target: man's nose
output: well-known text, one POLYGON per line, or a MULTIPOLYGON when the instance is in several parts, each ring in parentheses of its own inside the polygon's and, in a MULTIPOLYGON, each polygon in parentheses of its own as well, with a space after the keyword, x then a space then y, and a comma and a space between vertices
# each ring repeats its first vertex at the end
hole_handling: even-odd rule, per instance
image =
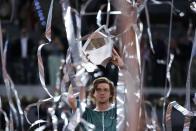
POLYGON ((103 94, 106 92, 104 90, 100 90, 100 93, 103 94))

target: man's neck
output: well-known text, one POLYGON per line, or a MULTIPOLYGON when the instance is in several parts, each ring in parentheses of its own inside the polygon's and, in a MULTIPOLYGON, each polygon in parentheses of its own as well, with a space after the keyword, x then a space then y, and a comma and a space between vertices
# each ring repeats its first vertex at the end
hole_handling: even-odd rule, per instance
POLYGON ((108 109, 110 107, 110 103, 108 102, 104 103, 97 103, 96 105, 96 109, 100 111, 104 111, 108 109))

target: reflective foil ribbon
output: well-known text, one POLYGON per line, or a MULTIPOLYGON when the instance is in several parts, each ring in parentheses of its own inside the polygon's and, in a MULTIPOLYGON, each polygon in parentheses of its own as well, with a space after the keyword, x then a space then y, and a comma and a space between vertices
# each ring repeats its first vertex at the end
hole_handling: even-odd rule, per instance
POLYGON ((108 1, 107 6, 107 11, 106 24, 107 29, 109 26, 110 11, 111 10, 110 7, 111 9, 110 5, 111 7, 110 2, 112 0, 106 0, 108 1))
POLYGON ((195 111, 190 111, 190 73, 191 65, 194 53, 196 46, 196 33, 195 31, 195 36, 194 38, 192 51, 190 59, 188 71, 187 75, 186 88, 186 108, 185 108, 181 106, 176 102, 175 101, 170 103, 168 106, 166 115, 166 119, 167 129, 171 127, 171 113, 172 107, 176 108, 179 111, 185 116, 184 125, 183 131, 188 131, 190 126, 190 117, 194 116, 196 115, 195 111))
POLYGON ((0 113, 4 115, 5 123, 5 131, 9 131, 9 119, 6 113, 2 108, 1 96, 0 99, 0 113))
POLYGON ((162 122, 163 130, 165 131, 165 110, 166 100, 169 96, 171 91, 171 85, 170 74, 170 70, 173 59, 172 55, 169 63, 170 53, 171 37, 172 24, 173 20, 173 0, 171 2, 170 20, 169 27, 169 34, 168 39, 167 52, 166 67, 166 76, 167 80, 166 78, 165 83, 164 96, 165 94, 163 105, 163 111, 162 122), (169 82, 169 90, 167 93, 167 82, 169 82))
POLYGON ((156 0, 152 0, 150 1, 154 4, 160 5, 161 4, 167 4, 171 6, 173 6, 173 13, 176 14, 176 13, 179 14, 180 17, 183 17, 184 16, 184 12, 182 12, 174 6, 174 5, 172 1, 160 1, 156 0))
MULTIPOLYGON (((149 39, 150 46, 153 53, 155 53, 153 46, 152 39, 152 37, 150 25, 150 21, 148 9, 147 2, 149 0, 144 0, 145 10, 147 25, 147 32, 149 39)), ((171 7, 171 11, 172 9, 171 13, 174 13, 174 11, 179 13, 180 11, 174 7, 173 2, 168 1, 164 1, 150 0, 153 4, 158 4, 156 5, 165 4, 169 4, 171 7)), ((172 15, 170 15, 170 22, 172 19, 172 15)), ((170 38, 169 38, 169 42, 167 43, 170 43, 170 38)), ((169 33, 169 37, 170 36, 170 34, 171 30, 169 33)))
POLYGON ((152 39, 151 31, 150 24, 149 12, 148 11, 147 0, 145 0, 144 4, 145 6, 145 10, 147 25, 147 32, 149 39, 150 47, 153 53, 155 53, 153 46, 152 39))
POLYGON ((10 108, 10 130, 13 130, 14 129, 13 116, 13 114, 16 122, 17 129, 19 126, 19 121, 21 125, 21 130, 23 130, 24 123, 23 112, 21 106, 20 100, 19 99, 18 94, 14 86, 14 84, 9 75, 7 72, 6 67, 6 58, 8 42, 6 39, 4 50, 3 49, 2 31, 1 26, 1 21, 0 23, 0 42, 1 54, 2 68, 3 76, 6 88, 8 99, 9 104, 10 108), (11 93, 12 90, 14 94, 14 98, 16 99, 16 102, 20 116, 21 117, 18 117, 16 107, 15 109, 14 103, 11 97, 11 95, 12 91, 11 93))
POLYGON ((52 18, 53 4, 54 0, 51 0, 51 2, 48 15, 46 27, 45 35, 49 42, 51 42, 51 24, 52 18))
POLYGON ((126 89, 124 80, 125 78, 122 72, 120 71, 118 75, 119 77, 116 89, 117 94, 116 98, 117 110, 117 121, 116 130, 119 131, 124 131, 126 124, 125 110, 125 106, 127 91, 126 89))
POLYGON ((170 73, 171 67, 172 64, 174 59, 174 55, 172 54, 170 54, 170 61, 168 65, 166 76, 167 79, 169 84, 169 88, 166 94, 165 98, 168 98, 170 94, 172 88, 171 81, 170 73))
POLYGON ((77 125, 81 122, 83 125, 84 123, 84 127, 89 131, 93 131, 95 128, 96 127, 92 124, 88 122, 81 117, 82 115, 82 113, 79 108, 77 108, 75 113, 74 114, 70 119, 70 121, 67 127, 68 131, 74 131, 77 125))
MULTIPOLYGON (((45 83, 45 76, 43 63, 41 55, 41 51, 42 47, 48 44, 48 43, 46 44, 42 44, 38 47, 37 56, 38 60, 39 76, 41 84, 44 89, 51 98, 52 96, 48 90, 45 83)), ((51 25, 52 17, 53 1, 55 0, 51 0, 50 8, 49 11, 48 15, 46 28, 45 35, 49 42, 51 42, 51 25)))
POLYGON ((57 131, 58 127, 57 125, 58 123, 58 119, 56 115, 55 114, 55 107, 54 106, 49 108, 48 107, 48 112, 50 115, 52 120, 53 130, 53 131, 57 131))
POLYGON ((97 14, 96 21, 97 24, 100 28, 102 26, 101 22, 102 18, 102 16, 101 18, 103 8, 107 5, 105 4, 103 4, 100 8, 97 14))
POLYGON ((185 105, 188 110, 190 110, 190 75, 192 60, 195 52, 196 46, 196 31, 195 29, 195 34, 193 42, 192 51, 189 63, 187 75, 186 86, 186 104, 185 105))
POLYGON ((151 114, 150 112, 151 116, 148 116, 146 105, 144 108, 145 108, 145 115, 146 127, 145 131, 151 130, 154 131, 160 131, 160 129, 158 123, 157 115, 156 111, 156 107, 152 106, 152 105, 149 101, 145 101, 144 104, 148 105, 151 109, 151 114))
POLYGON ((120 68, 119 75, 119 80, 117 84, 117 129, 121 131, 137 130, 143 125, 140 125, 141 104, 142 97, 141 92, 141 65, 140 46, 139 46, 142 30, 142 28, 138 27, 137 23, 138 13, 140 6, 136 7, 137 4, 133 4, 132 2, 129 2, 121 0, 122 1, 118 1, 120 5, 117 5, 122 12, 123 15, 119 17, 120 22, 118 28, 117 26, 117 31, 119 27, 120 31, 121 31, 117 36, 122 44, 122 55, 121 53, 126 68, 120 68), (118 86, 119 85, 124 85, 122 86, 118 86))
POLYGON ((66 29, 67 38, 69 46, 69 48, 72 60, 72 64, 71 65, 73 69, 72 72, 71 71, 69 75, 71 82, 71 83, 74 89, 73 90, 77 92, 81 86, 86 86, 86 84, 89 78, 88 79, 88 74, 85 70, 83 66, 81 66, 83 53, 82 52, 82 45, 81 41, 77 41, 81 38, 81 19, 79 13, 69 5, 69 1, 62 1, 63 18, 65 27, 66 29), (74 22, 75 19, 75 24, 74 22), (75 27, 77 28, 74 28, 75 27))
POLYGON ((67 37, 68 42, 71 53, 72 59, 73 57, 73 64, 76 65, 81 63, 81 42, 77 41, 77 38, 78 40, 81 36, 80 37, 81 23, 79 15, 77 11, 71 8, 71 6, 70 6, 68 1, 62 1, 62 6, 63 14, 64 24, 66 29, 67 37), (76 32, 74 32, 74 26, 73 19, 77 20, 76 21, 76 24, 75 22, 77 29, 76 27, 76 32), (74 18, 72 18, 72 12, 74 12, 74 18))
MULTIPOLYGON (((33 123, 31 125, 29 129, 29 130, 35 126, 39 124, 46 123, 48 121, 42 120, 38 120, 33 123)), ((45 124, 43 129, 43 126, 41 126, 34 130, 41 131, 46 128, 45 124)))
MULTIPOLYGON (((30 110, 32 107, 40 105, 46 102, 52 102, 54 105, 61 100, 65 102, 67 103, 65 104, 70 104, 66 102, 69 102, 66 100, 68 96, 69 97, 75 97, 79 96, 79 93, 77 93, 73 94, 73 95, 66 92, 65 92, 60 95, 49 98, 42 100, 40 100, 37 102, 29 105, 25 108, 24 113, 25 116, 27 121, 31 126, 30 128, 31 128, 36 125, 44 122, 48 122, 44 120, 40 120, 42 119, 36 121, 32 123, 33 122, 29 121, 28 114, 30 110)), ((52 107, 49 111, 49 113, 52 113, 52 114, 50 114, 53 118, 54 113, 53 115, 53 108, 52 110, 52 107)), ((58 124, 54 122, 56 122, 54 118, 53 124, 55 124, 53 125, 58 124)))
POLYGON ((67 116, 65 112, 61 112, 61 117, 64 121, 64 125, 63 126, 62 131, 66 131, 65 130, 68 124, 68 120, 67 116))
POLYGON ((91 2, 93 0, 88 0, 87 3, 86 1, 84 5, 82 5, 80 14, 82 15, 86 14, 86 11, 85 11, 88 6, 91 2))
MULTIPOLYGON (((190 104, 190 75, 192 60, 195 52, 196 46, 196 31, 195 29, 195 34, 193 44, 192 51, 189 63, 187 75, 186 86, 186 97, 185 106, 187 110, 190 110, 191 109, 190 104)), ((184 126, 183 131, 188 131, 190 126, 190 118, 186 116, 185 117, 184 126)))
POLYGON ((196 92, 194 95, 193 101, 196 106, 196 92))
POLYGON ((171 115, 172 107, 173 107, 181 113, 182 113, 183 116, 185 116, 184 125, 183 131, 189 131, 190 122, 190 118, 193 117, 195 117, 196 115, 196 111, 191 111, 185 108, 180 105, 175 101, 174 101, 170 103, 169 104, 167 108, 166 117, 166 126, 168 131, 172 130, 171 129, 171 115))
POLYGON ((191 10, 196 13, 196 2, 192 2, 190 5, 191 10))
POLYGON ((63 58, 61 61, 61 64, 57 73, 56 74, 56 83, 55 92, 55 96, 59 95, 61 92, 61 88, 64 88, 65 87, 65 82, 63 81, 63 77, 61 80, 61 74, 63 71, 63 69, 65 65, 65 61, 63 58), (62 85, 63 83, 64 85, 62 85))
POLYGON ((52 96, 48 90, 46 86, 45 81, 44 68, 42 59, 41 55, 41 51, 42 47, 46 45, 47 44, 42 44, 38 47, 37 56, 38 60, 39 74, 41 84, 44 89, 51 98, 52 96))
POLYGON ((140 76, 141 76, 141 62, 140 49, 140 44, 139 44, 141 39, 141 35, 139 34, 142 34, 142 30, 139 30, 137 26, 134 26, 135 32, 135 36, 136 50, 138 63, 140 76), (139 39, 138 36, 138 35, 140 35, 139 39))

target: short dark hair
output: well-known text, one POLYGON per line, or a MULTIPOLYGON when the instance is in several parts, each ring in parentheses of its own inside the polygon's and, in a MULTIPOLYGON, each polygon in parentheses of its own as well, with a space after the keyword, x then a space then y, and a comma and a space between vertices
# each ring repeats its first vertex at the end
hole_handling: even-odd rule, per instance
POLYGON ((90 89, 88 97, 95 102, 95 99, 94 94, 96 89, 99 84, 104 83, 108 84, 110 88, 110 92, 111 96, 109 99, 110 104, 111 103, 114 103, 115 97, 115 88, 113 82, 112 82, 108 79, 105 77, 102 77, 98 78, 93 81, 93 85, 90 89))

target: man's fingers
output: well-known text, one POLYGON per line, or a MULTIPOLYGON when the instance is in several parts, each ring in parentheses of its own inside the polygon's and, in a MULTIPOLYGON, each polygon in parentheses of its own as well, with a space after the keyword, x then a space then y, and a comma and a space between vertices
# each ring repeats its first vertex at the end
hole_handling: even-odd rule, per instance
POLYGON ((119 56, 117 52, 114 48, 112 48, 112 52, 114 56, 119 56))

